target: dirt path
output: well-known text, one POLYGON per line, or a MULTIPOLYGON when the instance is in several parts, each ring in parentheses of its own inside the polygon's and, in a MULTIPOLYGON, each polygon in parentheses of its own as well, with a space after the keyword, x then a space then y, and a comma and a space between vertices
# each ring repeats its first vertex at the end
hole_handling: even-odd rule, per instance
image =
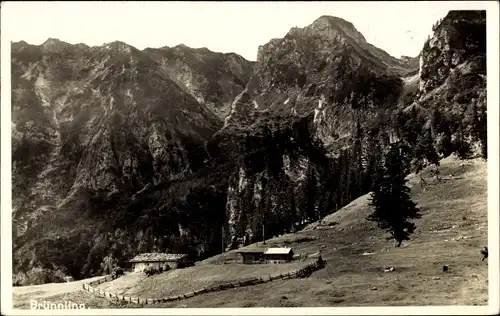
POLYGON ((19 305, 25 304, 31 300, 41 300, 52 296, 59 295, 66 293, 70 293, 80 291, 83 283, 87 283, 98 279, 104 277, 102 276, 95 277, 66 283, 53 283, 37 285, 25 286, 21 286, 13 287, 13 302, 14 306, 19 305))

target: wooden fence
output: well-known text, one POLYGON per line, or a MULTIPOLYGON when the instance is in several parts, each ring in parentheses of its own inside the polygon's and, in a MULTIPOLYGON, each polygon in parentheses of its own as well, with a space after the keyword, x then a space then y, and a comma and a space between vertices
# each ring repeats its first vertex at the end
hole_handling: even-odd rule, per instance
POLYGON ((108 275, 104 277, 88 283, 89 286, 96 286, 105 282, 108 282, 118 278, 112 275, 108 275))
POLYGON ((97 296, 106 298, 114 302, 119 302, 141 304, 156 304, 177 301, 212 292, 216 292, 235 288, 255 285, 270 282, 277 280, 283 279, 302 278, 310 276, 313 272, 322 269, 325 265, 327 261, 316 261, 299 270, 288 272, 290 273, 271 275, 264 277, 250 279, 242 281, 238 281, 231 283, 227 283, 205 288, 179 295, 162 298, 140 298, 114 294, 94 287, 105 282, 115 279, 117 277, 110 276, 94 281, 88 284, 83 283, 83 289, 97 296))

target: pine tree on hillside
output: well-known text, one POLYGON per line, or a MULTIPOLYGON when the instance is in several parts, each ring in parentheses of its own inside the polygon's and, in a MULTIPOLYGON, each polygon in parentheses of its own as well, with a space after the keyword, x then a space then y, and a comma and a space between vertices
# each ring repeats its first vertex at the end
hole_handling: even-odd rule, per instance
POLYGON ((340 166, 339 160, 337 159, 333 159, 331 167, 331 171, 332 175, 329 179, 329 183, 328 187, 333 187, 332 194, 332 204, 335 211, 336 211, 341 207, 340 204, 340 192, 339 187, 338 185, 341 171, 340 166))
POLYGON ((378 140, 378 133, 370 132, 367 138, 366 163, 363 174, 362 187, 364 192, 368 192, 372 190, 375 185, 374 181, 377 177, 377 172, 383 169, 381 168, 382 158, 382 149, 378 140))
POLYGON ((470 144, 469 144, 465 138, 465 133, 463 125, 459 125, 457 130, 455 139, 453 143, 453 146, 458 155, 460 159, 468 159, 472 153, 470 144))
POLYGON ((452 137, 454 127, 455 123, 454 119, 442 113, 438 108, 434 108, 434 109, 431 115, 431 122, 432 136, 436 141, 436 148, 437 152, 442 158, 447 157, 452 154, 455 150, 453 146, 452 137))
POLYGON ((436 166, 435 173, 437 179, 439 179, 439 156, 434 146, 434 142, 430 130, 426 130, 421 138, 420 138, 414 151, 414 157, 412 163, 413 170, 416 174, 420 173, 420 183, 422 187, 425 182, 423 178, 423 170, 428 164, 432 164, 436 166))
POLYGON ((486 110, 484 106, 478 106, 475 110, 473 115, 472 126, 472 133, 473 137, 479 141, 481 145, 481 156, 485 159, 487 159, 487 114, 486 110))
POLYGON ((318 219, 318 215, 316 211, 316 205, 318 197, 317 186, 317 181, 315 172, 314 168, 310 166, 308 172, 307 192, 306 209, 306 214, 307 218, 314 220, 318 219))
POLYGON ((289 204, 290 209, 288 214, 289 216, 288 222, 290 226, 289 227, 293 232, 293 230, 297 221, 297 213, 295 199, 296 198, 294 192, 295 187, 293 185, 289 185, 287 190, 288 196, 290 200, 290 206, 289 204))
POLYGON ((363 187, 362 183, 363 179, 362 175, 363 167, 362 137, 363 138, 361 126, 358 119, 356 126, 356 132, 353 146, 350 153, 351 157, 349 161, 351 177, 350 196, 356 198, 365 193, 363 191, 363 187))
POLYGON ((477 120, 477 114, 476 107, 474 103, 471 103, 467 108, 463 114, 463 117, 461 123, 464 127, 463 129, 465 135, 470 137, 474 137, 475 131, 475 123, 477 120))
POLYGON ((350 202, 350 196, 351 176, 349 164, 349 151, 343 149, 340 154, 339 165, 340 168, 339 175, 338 189, 339 205, 342 206, 349 202, 350 202))
POLYGON ((409 239, 410 234, 412 234, 416 228, 415 224, 408 220, 420 218, 419 211, 415 204, 410 197, 410 190, 406 185, 404 162, 402 149, 400 144, 393 144, 388 152, 385 160, 381 177, 377 179, 371 197, 371 205, 374 209, 373 213, 368 216, 368 220, 375 221, 381 229, 388 231, 393 239, 397 241, 396 247, 400 247, 402 242, 409 239))
POLYGON ((397 113, 394 124, 399 138, 407 144, 410 148, 414 148, 418 144, 422 131, 425 122, 418 112, 419 111, 414 107, 407 112, 401 112, 397 113))
POLYGON ((430 119, 431 127, 431 133, 434 138, 438 134, 443 133, 446 129, 446 123, 445 119, 439 109, 437 107, 432 110, 432 111, 430 119))
POLYGON ((453 153, 454 151, 453 144, 451 136, 451 133, 448 129, 448 131, 441 134, 439 139, 437 143, 437 150, 439 154, 443 157, 447 157, 453 153))

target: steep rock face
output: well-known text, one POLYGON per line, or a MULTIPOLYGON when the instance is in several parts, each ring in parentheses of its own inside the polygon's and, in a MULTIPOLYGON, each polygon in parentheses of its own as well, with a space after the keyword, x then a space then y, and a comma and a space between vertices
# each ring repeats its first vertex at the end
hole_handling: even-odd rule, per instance
MULTIPOLYGON (((347 147, 351 146, 358 126, 368 129, 369 122, 382 110, 396 107, 403 93, 405 83, 401 78, 414 77, 418 70, 417 58, 397 59, 368 43, 349 21, 324 15, 305 28, 293 28, 282 39, 274 39, 260 47, 253 75, 245 89, 234 101, 224 123, 224 127, 218 134, 242 135, 247 148, 232 160, 240 162, 229 180, 227 215, 234 233, 241 236, 247 230, 259 237, 262 233, 260 224, 264 223, 268 233, 272 234, 296 228, 296 219, 316 219, 350 199, 338 190, 338 184, 330 183, 334 175, 347 170, 336 170, 342 159, 348 157, 347 147), (247 152, 255 152, 259 160, 259 168, 248 168, 248 161, 253 161, 247 152)), ((340 182, 349 180, 345 177, 340 182)))
POLYGON ((245 90, 237 97, 225 122, 225 128, 239 128, 250 125, 257 117, 266 115, 270 112, 286 115, 294 115, 301 116, 313 113, 318 135, 327 146, 333 145, 338 149, 347 143, 352 133, 353 122, 359 119, 363 121, 370 116, 374 110, 391 107, 396 105, 402 93, 403 87, 402 77, 414 75, 418 69, 415 60, 399 60, 368 43, 352 24, 339 18, 323 16, 306 28, 293 28, 283 39, 274 39, 260 48, 254 73, 245 90))
MULTIPOLYGON (((421 54, 419 76, 419 89, 414 102, 428 111, 434 111, 438 108, 451 122, 449 128, 453 138, 464 137, 471 139, 478 133, 475 121, 478 115, 486 117, 486 11, 451 11, 434 26, 434 33, 425 43, 421 54)), ((483 146, 486 146, 486 134, 485 129, 482 138, 483 146)), ((485 128, 487 122, 483 122, 485 128)))
POLYGON ((206 142, 221 125, 222 121, 208 109, 186 93, 162 71, 160 66, 146 54, 124 43, 116 42, 99 47, 75 46, 51 38, 39 47, 22 43, 12 43, 12 134, 14 255, 19 261, 14 262, 14 270, 44 266, 29 254, 38 233, 47 238, 61 231, 74 229, 77 224, 71 224, 71 219, 81 224, 87 219, 90 226, 95 225, 86 212, 93 213, 104 205, 90 203, 90 196, 97 194, 105 200, 127 199, 142 189, 183 177, 201 168, 208 157, 206 142))
POLYGON ((223 118, 227 115, 232 100, 243 90, 249 79, 253 71, 254 62, 248 61, 239 55, 232 53, 225 54, 213 52, 205 48, 196 49, 190 48, 184 45, 180 45, 173 47, 165 47, 158 49, 147 49, 143 51, 158 62, 161 67, 169 76, 173 80, 186 92, 195 97, 198 102, 205 105, 221 118, 223 118))
POLYGON ((302 220, 315 218, 332 205, 328 195, 333 187, 328 181, 332 179, 327 177, 330 165, 335 161, 328 157, 322 145, 313 138, 314 127, 312 114, 302 118, 292 117, 274 117, 270 115, 267 121, 257 121, 251 126, 252 133, 241 130, 234 130, 229 134, 224 131, 216 134, 214 140, 232 163, 228 179, 226 215, 230 236, 242 237, 247 233, 252 240, 262 240, 262 238, 295 230, 302 220), (231 140, 223 140, 226 136, 231 140))
POLYGON ((419 65, 420 53, 419 56, 413 57, 405 56, 401 56, 400 60, 408 65, 410 65, 412 69, 418 69, 419 65))
POLYGON ((458 70, 464 75, 468 73, 472 73, 485 74, 486 68, 486 11, 450 11, 442 21, 434 27, 434 33, 432 37, 425 42, 421 55, 419 76, 420 74, 420 84, 419 88, 422 93, 428 92, 442 84, 453 72, 456 68, 466 68, 458 70))

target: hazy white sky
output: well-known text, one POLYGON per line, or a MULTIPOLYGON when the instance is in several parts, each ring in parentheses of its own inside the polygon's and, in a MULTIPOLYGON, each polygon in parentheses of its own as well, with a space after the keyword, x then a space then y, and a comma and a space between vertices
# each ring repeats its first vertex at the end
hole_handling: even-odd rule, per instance
POLYGON ((432 23, 445 16, 450 9, 477 9, 484 5, 480 2, 289 2, 126 2, 89 2, 2 2, 2 32, 7 29, 11 41, 23 40, 31 44, 42 44, 48 37, 55 38, 74 44, 83 43, 91 46, 119 40, 141 49, 148 47, 174 46, 182 43, 191 47, 206 47, 213 51, 222 52, 235 52, 250 60, 255 60, 258 46, 266 43, 272 38, 283 37, 293 26, 305 27, 322 15, 333 15, 349 21, 364 35, 367 41, 396 57, 403 55, 412 56, 418 55, 425 39, 431 32, 432 23))

